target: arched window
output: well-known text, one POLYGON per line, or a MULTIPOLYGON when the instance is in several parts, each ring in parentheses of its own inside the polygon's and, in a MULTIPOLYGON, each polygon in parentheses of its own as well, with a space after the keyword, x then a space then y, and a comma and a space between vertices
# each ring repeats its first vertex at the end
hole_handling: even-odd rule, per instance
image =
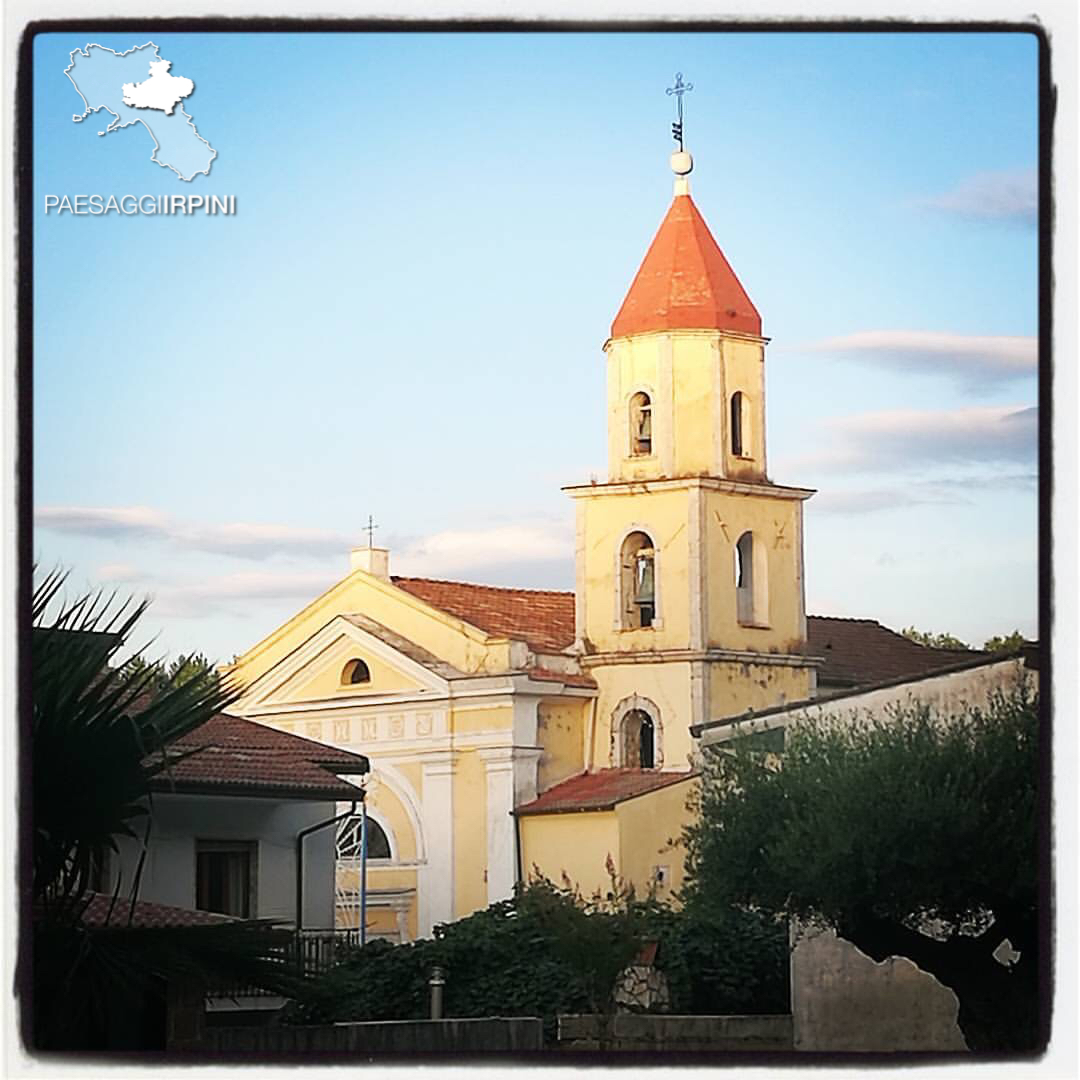
POLYGON ((653 718, 644 709, 632 709, 623 716, 621 723, 621 735, 620 762, 623 767, 651 769, 656 767, 656 732, 653 718))
POLYGON ((737 618, 741 624, 755 626, 768 626, 768 597, 767 554, 763 545, 755 542, 752 532, 742 533, 735 547, 735 579, 737 618))
POLYGON ((649 395, 644 392, 637 392, 630 398, 629 409, 629 419, 631 450, 631 456, 646 456, 652 454, 652 435, 651 402, 649 395))
POLYGON ((620 555, 621 593, 623 624, 626 628, 644 628, 652 626, 656 615, 655 551, 651 538, 645 532, 635 531, 628 535, 623 543, 620 555))
POLYGON ((349 661, 345 666, 342 673, 342 685, 349 685, 361 684, 370 682, 371 678, 370 671, 367 665, 363 660, 356 658, 349 661))
MULTIPOLYGON (((362 855, 363 816, 353 815, 339 822, 337 831, 336 846, 336 856, 338 860, 360 859, 362 855)), ((385 831, 369 814, 366 819, 367 829, 367 859, 390 859, 391 855, 389 840, 385 831)))
POLYGON ((741 391, 737 391, 732 396, 730 402, 730 419, 731 453, 736 456, 743 456, 744 448, 748 441, 748 434, 745 413, 745 397, 741 391))

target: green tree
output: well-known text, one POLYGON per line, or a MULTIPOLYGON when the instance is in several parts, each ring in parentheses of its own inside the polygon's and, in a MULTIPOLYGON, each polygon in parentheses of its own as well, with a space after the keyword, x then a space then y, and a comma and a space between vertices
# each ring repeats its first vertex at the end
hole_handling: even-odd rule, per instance
POLYGON ((901 630, 903 636, 921 645, 940 649, 971 650, 971 645, 948 633, 936 633, 920 631, 913 626, 901 630))
POLYGON ((220 679, 213 665, 201 652, 180 655, 168 664, 165 660, 149 661, 141 651, 129 659, 124 666, 127 674, 132 677, 146 676, 148 688, 155 693, 161 693, 170 687, 179 685, 193 679, 199 679, 207 689, 220 685, 220 679))
MULTIPOLYGON (((162 993, 165 979, 176 976, 276 981, 285 973, 281 962, 267 956, 271 943, 265 924, 254 923, 154 931, 134 928, 110 918, 103 927, 84 923, 96 871, 123 836, 141 844, 144 860, 153 822, 150 783, 177 759, 171 743, 195 729, 235 698, 234 692, 215 678, 193 677, 185 664, 163 676, 154 665, 111 663, 129 640, 147 604, 119 603, 99 592, 67 600, 63 594, 64 574, 53 571, 38 582, 32 597, 29 808, 32 817, 33 1003, 28 1042, 40 1049, 108 1048, 125 1010, 138 1010, 147 996, 162 993)), ((136 900, 141 863, 127 900, 136 900)))
POLYGON ((997 635, 987 640, 983 646, 983 650, 989 652, 1011 652, 1019 650, 1026 644, 1026 640, 1019 630, 1015 630, 1007 635, 997 635))
POLYGON ((541 878, 517 889, 514 896, 456 922, 436 927, 433 938, 395 946, 379 939, 349 952, 338 966, 303 988, 285 1016, 292 1023, 325 1023, 352 1020, 418 1019, 429 1015, 428 976, 436 964, 446 971, 445 1006, 446 1016, 536 1015, 544 1018, 547 1035, 553 1038, 557 1013, 605 1013, 614 1010, 612 993, 618 978, 645 944, 657 943, 656 966, 668 977, 672 1011, 683 1013, 773 1013, 788 1011, 786 927, 767 915, 728 908, 689 912, 636 895, 612 874, 611 890, 585 899, 567 880, 561 887, 541 878))
POLYGON ((750 739, 735 739, 727 751, 710 754, 699 796, 699 816, 687 834, 688 904, 733 904, 832 928, 877 962, 893 955, 905 956, 953 990, 959 1001, 958 1022, 972 1050, 1034 1050, 1041 1039, 1038 1006, 1037 838, 1038 698, 1025 681, 1009 693, 996 694, 987 710, 971 709, 946 717, 917 706, 846 723, 833 716, 788 728, 782 756, 755 749, 750 739), (1006 966, 993 955, 1006 938, 1020 958, 1006 966))

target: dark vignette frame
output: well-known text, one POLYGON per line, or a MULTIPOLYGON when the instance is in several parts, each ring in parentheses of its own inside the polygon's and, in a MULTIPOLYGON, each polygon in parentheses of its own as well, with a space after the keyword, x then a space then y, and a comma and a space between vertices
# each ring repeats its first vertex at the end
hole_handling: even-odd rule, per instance
MULTIPOLYGON (((16 91, 15 207, 16 235, 16 398, 17 602, 17 893, 19 928, 15 985, 20 1007, 19 1032, 25 1049, 33 1048, 30 1008, 32 959, 30 935, 32 854, 30 731, 32 727, 30 627, 33 573, 33 50, 35 37, 47 33, 153 32, 220 33, 430 32, 511 33, 545 32, 696 33, 786 32, 791 33, 1028 33, 1038 42, 1038 285, 1039 517, 1038 553, 1040 714, 1039 779, 1039 1049, 1026 1058, 1038 1058, 1050 1042, 1053 999, 1054 956, 1053 937, 1054 869, 1052 862, 1053 596, 1052 588, 1053 404, 1053 132, 1058 92, 1051 78, 1051 50, 1048 32, 1037 22, 865 20, 627 21, 581 20, 449 19, 437 20, 258 17, 223 17, 42 20, 26 24, 19 41, 16 91)), ((679 1054, 678 1064, 703 1065, 736 1061, 790 1067, 815 1064, 875 1066, 958 1061, 957 1057, 939 1054, 817 1054, 801 1059, 790 1053, 744 1052, 733 1056, 696 1053, 679 1054)), ((559 1053, 558 1064, 631 1066, 673 1064, 672 1054, 638 1054, 621 1057, 559 1053)), ((161 1054, 82 1055, 95 1061, 206 1064, 209 1056, 187 1053, 181 1056, 161 1054)), ((556 1065, 551 1055, 520 1054, 511 1059, 494 1055, 472 1059, 482 1062, 525 1060, 556 1065)), ((295 1057, 245 1054, 227 1061, 295 1063, 295 1057)), ((425 1063, 461 1063, 467 1057, 424 1056, 425 1063)), ((318 1063, 356 1061, 355 1057, 325 1054, 318 1063)), ((972 1055, 963 1061, 998 1060, 996 1055, 972 1055)), ((47 1055, 44 1060, 66 1060, 68 1055, 47 1055)))

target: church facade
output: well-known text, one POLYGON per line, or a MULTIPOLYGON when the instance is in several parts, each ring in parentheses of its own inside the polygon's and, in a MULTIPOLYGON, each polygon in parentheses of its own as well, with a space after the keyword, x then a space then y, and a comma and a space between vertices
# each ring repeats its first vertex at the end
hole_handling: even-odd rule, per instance
MULTIPOLYGON (((714 719, 813 697, 820 660, 808 646, 803 573, 803 504, 812 491, 772 483, 766 469, 764 350, 761 319, 688 193, 689 155, 676 154, 675 196, 614 320, 606 345, 608 470, 606 481, 565 488, 576 508, 576 581, 574 593, 511 589, 393 576, 386 549, 357 548, 342 580, 237 659, 227 673, 245 689, 233 713, 363 754, 372 763, 366 802, 370 819, 366 903, 371 932, 406 941, 509 895, 516 881, 535 872, 576 883, 586 894, 606 884, 610 871, 664 896, 679 887, 683 861, 677 844, 694 780, 696 745, 690 729, 714 719)), ((344 837, 339 868, 339 925, 356 925, 359 895, 355 832, 344 837)))

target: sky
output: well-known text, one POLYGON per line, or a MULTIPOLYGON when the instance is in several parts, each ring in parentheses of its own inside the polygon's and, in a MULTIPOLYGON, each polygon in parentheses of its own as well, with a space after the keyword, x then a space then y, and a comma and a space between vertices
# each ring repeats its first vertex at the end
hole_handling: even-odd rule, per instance
POLYGON ((71 122, 85 107, 64 71, 84 37, 42 34, 34 45, 34 549, 41 566, 68 566, 72 591, 100 586, 154 599, 143 626, 157 656, 198 650, 219 661, 244 651, 348 571, 348 554, 372 514, 394 572, 528 587, 573 588, 573 507, 560 486, 606 475, 604 339, 670 199, 674 72, 690 82, 685 124, 693 197, 758 310, 771 342, 766 352, 768 467, 773 481, 818 489, 806 507, 806 589, 809 614, 875 618, 890 626, 952 633, 977 646, 996 633, 1037 634, 1037 39, 1020 33, 154 34, 96 35, 95 43, 120 52, 149 41, 195 89, 183 105, 218 157, 189 183, 149 159, 154 145, 140 123, 103 135, 106 113, 71 122), (235 195, 235 216, 46 216, 45 195, 235 195))

